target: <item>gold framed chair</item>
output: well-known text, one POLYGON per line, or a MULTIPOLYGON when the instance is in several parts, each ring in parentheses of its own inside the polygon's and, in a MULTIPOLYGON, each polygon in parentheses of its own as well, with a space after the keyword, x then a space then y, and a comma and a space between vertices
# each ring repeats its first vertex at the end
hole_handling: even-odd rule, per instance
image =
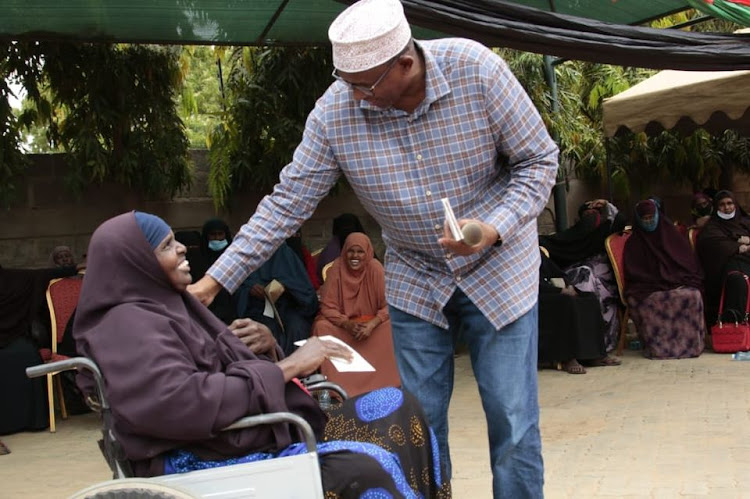
MULTIPOLYGON (((62 340, 68 323, 77 305, 83 280, 82 276, 52 279, 49 283, 46 292, 46 298, 50 314, 51 344, 51 349, 41 349, 40 353, 45 363, 68 359, 68 357, 57 353, 57 346, 62 340)), ((48 402, 49 408, 49 424, 50 432, 56 432, 54 394, 56 388, 62 419, 68 419, 67 411, 63 394, 61 378, 53 373, 46 375, 47 379, 48 402)))
POLYGON ((616 279, 621 305, 618 309, 618 313, 620 321, 620 329, 616 355, 620 356, 624 348, 629 318, 629 309, 627 301, 624 294, 624 286, 625 284, 623 259, 625 244, 631 233, 627 232, 611 234, 605 239, 605 247, 616 279))
POLYGON ((328 272, 333 265, 334 261, 332 261, 327 264, 321 269, 321 274, 324 282, 326 281, 328 272))

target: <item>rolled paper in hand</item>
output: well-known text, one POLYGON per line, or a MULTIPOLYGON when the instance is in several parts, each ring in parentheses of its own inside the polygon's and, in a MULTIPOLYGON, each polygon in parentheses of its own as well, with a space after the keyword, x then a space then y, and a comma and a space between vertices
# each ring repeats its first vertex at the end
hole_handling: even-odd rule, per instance
POLYGON ((475 246, 481 243, 483 236, 482 230, 480 225, 473 222, 469 222, 461 228, 464 243, 470 246, 475 246))

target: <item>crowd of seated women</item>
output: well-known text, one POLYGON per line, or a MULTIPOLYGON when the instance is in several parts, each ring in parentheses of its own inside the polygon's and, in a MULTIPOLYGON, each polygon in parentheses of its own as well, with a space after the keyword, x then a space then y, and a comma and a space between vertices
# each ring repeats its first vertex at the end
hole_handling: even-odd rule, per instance
MULTIPOLYGON (((347 343, 376 368, 375 373, 338 372, 330 361, 324 362, 320 370, 331 379, 340 384, 352 395, 387 386, 401 386, 396 367, 385 295, 383 266, 374 258, 373 247, 358 218, 352 214, 344 214, 334 219, 332 238, 320 254, 317 267, 298 233, 286 240, 259 269, 250 274, 232 296, 223 289, 208 308, 230 328, 244 331, 242 338, 245 342, 255 341, 258 331, 268 331, 286 356, 291 355, 302 341, 310 337, 332 335, 347 343), (319 271, 327 265, 331 268, 326 275, 328 282, 322 286, 318 279, 319 271), (357 259, 347 257, 353 245, 359 250, 357 259)), ((211 219, 205 223, 200 234, 177 233, 179 240, 185 244, 193 282, 201 278, 233 240, 230 228, 222 219, 211 219)))
MULTIPOLYGON (((624 245, 622 265, 625 300, 645 357, 656 359, 675 359, 699 356, 703 352, 708 328, 717 321, 720 296, 725 291, 725 313, 735 317, 744 317, 748 290, 746 276, 750 274, 750 219, 729 191, 718 191, 712 201, 703 191, 692 198, 693 230, 700 230, 694 251, 684 231, 667 217, 659 198, 653 197, 636 203, 632 217, 632 228, 624 245)), ((595 318, 581 319, 579 311, 591 305, 584 305, 589 292, 598 298, 604 327, 604 352, 611 352, 617 337, 616 320, 617 290, 604 249, 604 241, 612 233, 623 230, 624 222, 611 203, 594 199, 581 206, 578 220, 571 228, 556 234, 540 237, 540 243, 549 253, 549 260, 543 257, 540 278, 540 340, 539 353, 540 363, 552 361, 570 373, 585 372, 579 361, 596 355, 598 334, 591 333, 602 329, 595 318), (582 282, 594 282, 593 286, 580 286, 582 282), (564 300, 571 302, 564 307, 560 304, 564 300)))

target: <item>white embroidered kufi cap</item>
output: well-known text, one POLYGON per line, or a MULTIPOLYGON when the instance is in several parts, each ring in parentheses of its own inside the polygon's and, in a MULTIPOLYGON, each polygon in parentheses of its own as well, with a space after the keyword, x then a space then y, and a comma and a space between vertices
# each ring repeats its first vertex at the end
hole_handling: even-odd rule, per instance
POLYGON ((362 72, 387 62, 403 50, 411 38, 411 30, 405 16, 401 2, 397 0, 360 0, 346 9, 334 20, 329 29, 328 35, 332 45, 334 67, 339 71, 350 73, 362 72))

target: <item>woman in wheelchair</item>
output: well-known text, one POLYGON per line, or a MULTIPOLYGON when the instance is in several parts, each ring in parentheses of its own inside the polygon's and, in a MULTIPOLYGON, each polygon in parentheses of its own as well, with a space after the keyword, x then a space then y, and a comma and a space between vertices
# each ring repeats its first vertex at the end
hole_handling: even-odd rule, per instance
MULTIPOLYGON (((93 234, 88 251, 88 268, 73 329, 79 352, 95 361, 103 373, 106 394, 112 410, 113 429, 136 476, 152 476, 232 464, 303 452, 305 446, 294 442, 295 431, 286 424, 250 428, 229 432, 219 431, 243 416, 284 410, 301 416, 316 430, 323 486, 327 497, 355 497, 376 493, 377 497, 450 497, 450 488, 433 447, 435 440, 420 408, 411 395, 391 387, 361 395, 324 412, 296 379, 313 373, 327 357, 349 357, 344 347, 313 338, 286 359, 276 344, 267 342, 254 353, 224 324, 185 290, 191 279, 184 246, 175 240, 170 227, 157 216, 131 211, 104 222, 93 234)), ((91 378, 79 373, 79 383, 85 392, 93 392, 91 378)), ((241 334, 247 323, 232 325, 241 334)))

